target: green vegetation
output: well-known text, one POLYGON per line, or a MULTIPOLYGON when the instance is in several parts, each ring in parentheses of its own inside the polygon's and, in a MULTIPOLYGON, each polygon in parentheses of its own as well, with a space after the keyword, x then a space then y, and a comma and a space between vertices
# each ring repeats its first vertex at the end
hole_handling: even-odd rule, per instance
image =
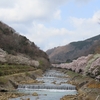
POLYGON ((8 79, 4 77, 0 77, 0 84, 6 84, 8 81, 8 79))
POLYGON ((93 55, 92 57, 88 62, 86 67, 85 68, 85 73, 89 74, 88 73, 88 70, 90 67, 93 61, 95 61, 99 56, 100 58, 100 54, 95 54, 97 55, 93 55))
POLYGON ((39 60, 39 65, 38 69, 43 69, 43 64, 44 64, 42 60, 39 60))
POLYGON ((67 73, 70 77, 81 76, 81 74, 73 72, 74 71, 69 71, 68 69, 67 73))
POLYGON ((86 76, 82 75, 82 74, 71 71, 67 71, 67 75, 69 75, 73 80, 74 78, 78 80, 77 81, 81 82, 82 81, 86 80, 90 77, 86 76))
POLYGON ((43 61, 41 59, 39 62, 40 67, 42 64, 43 66, 43 61))
POLYGON ((67 59, 66 62, 67 63, 71 63, 73 61, 71 59, 67 59))
POLYGON ((26 72, 25 73, 26 76, 30 76, 30 73, 26 72))
POLYGON ((0 64, 0 76, 9 75, 13 74, 18 73, 24 72, 31 71, 35 70, 35 68, 30 66, 22 65, 14 65, 4 64, 0 64))
MULTIPOLYGON (((95 40, 100 40, 100 35, 93 37, 88 39, 84 41, 81 41, 69 43, 76 47, 80 49, 81 49, 85 46, 87 45, 88 46, 93 44, 95 40)), ((97 42, 97 44, 98 44, 98 43, 97 42)))
POLYGON ((88 44, 89 45, 91 45, 91 42, 85 41, 81 41, 77 42, 73 42, 69 44, 71 44, 76 47, 76 48, 81 49, 88 44))
POLYGON ((69 75, 74 83, 78 88, 79 84, 83 83, 87 81, 88 83, 88 81, 92 81, 93 79, 88 76, 83 75, 72 71, 68 71, 67 74, 68 75, 69 75))
POLYGON ((50 64, 49 62, 48 64, 49 58, 47 62, 44 58, 40 58, 39 61, 39 65, 38 69, 42 69, 44 72, 50 65, 50 64))

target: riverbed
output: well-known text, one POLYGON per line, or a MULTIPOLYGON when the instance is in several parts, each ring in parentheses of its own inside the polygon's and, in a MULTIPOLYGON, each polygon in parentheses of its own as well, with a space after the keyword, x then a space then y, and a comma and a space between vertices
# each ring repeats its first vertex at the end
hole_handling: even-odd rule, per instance
POLYGON ((29 94, 26 96, 20 97, 12 99, 9 100, 21 100, 21 98, 25 100, 27 100, 28 97, 31 100, 60 100, 60 98, 61 98, 65 95, 73 95, 77 94, 76 87, 70 84, 67 84, 67 82, 69 79, 68 75, 67 75, 60 71, 54 70, 49 70, 45 72, 42 77, 38 77, 37 80, 40 81, 40 84, 20 84, 18 87, 17 92, 29 94), (37 95, 35 96, 31 94, 33 94, 36 93, 37 95))

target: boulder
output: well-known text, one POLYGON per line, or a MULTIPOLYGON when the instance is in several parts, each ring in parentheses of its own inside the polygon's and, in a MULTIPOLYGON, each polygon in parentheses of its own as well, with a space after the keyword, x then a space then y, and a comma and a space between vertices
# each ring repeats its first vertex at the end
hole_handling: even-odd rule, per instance
POLYGON ((35 92, 31 95, 33 96, 37 96, 39 95, 35 92))

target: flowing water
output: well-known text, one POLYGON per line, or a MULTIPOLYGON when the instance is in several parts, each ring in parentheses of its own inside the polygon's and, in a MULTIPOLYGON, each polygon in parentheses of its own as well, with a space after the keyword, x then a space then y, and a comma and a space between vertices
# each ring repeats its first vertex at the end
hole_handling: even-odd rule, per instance
POLYGON ((30 98, 30 100, 60 100, 60 98, 61 98, 65 95, 75 95, 77 93, 76 88, 75 86, 65 83, 68 81, 68 76, 65 74, 59 71, 53 70, 48 70, 50 71, 46 71, 44 75, 42 76, 44 77, 38 77, 37 80, 43 82, 40 84, 33 84, 29 85, 27 84, 19 85, 17 91, 19 92, 26 93, 30 93, 28 94, 30 95, 21 97, 14 99, 9 99, 12 100, 21 100, 22 97, 24 100, 26 100, 26 98, 30 98), (39 96, 32 96, 32 95, 35 91, 38 95, 39 96))

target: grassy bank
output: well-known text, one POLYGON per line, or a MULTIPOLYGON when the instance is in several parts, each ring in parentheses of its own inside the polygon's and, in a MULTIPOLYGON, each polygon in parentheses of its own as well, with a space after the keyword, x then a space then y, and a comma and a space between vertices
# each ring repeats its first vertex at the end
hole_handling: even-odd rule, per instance
POLYGON ((14 65, 4 64, 0 64, 0 76, 9 75, 17 73, 25 72, 30 71, 34 71, 36 68, 30 66, 22 65, 16 65, 12 64, 14 65))
POLYGON ((40 82, 36 80, 35 81, 36 77, 41 76, 42 76, 43 72, 41 69, 37 69, 33 67, 29 66, 17 65, 9 65, 5 64, 7 65, 1 65, 0 68, 1 66, 0 70, 3 72, 5 72, 5 70, 10 70, 8 74, 2 74, 0 77, 0 91, 8 91, 6 92, 0 92, 0 100, 8 100, 10 98, 14 98, 22 96, 27 95, 27 94, 18 93, 14 92, 18 85, 19 84, 37 84, 40 82), (13 72, 13 73, 10 72, 14 71, 13 72))
POLYGON ((41 76, 43 73, 44 72, 40 69, 35 68, 35 67, 23 65, 14 65, 4 64, 0 64, 0 91, 4 91, 7 90, 7 91, 12 90, 16 88, 17 88, 18 84, 27 84, 38 83, 35 79, 37 78, 35 77, 41 76))

